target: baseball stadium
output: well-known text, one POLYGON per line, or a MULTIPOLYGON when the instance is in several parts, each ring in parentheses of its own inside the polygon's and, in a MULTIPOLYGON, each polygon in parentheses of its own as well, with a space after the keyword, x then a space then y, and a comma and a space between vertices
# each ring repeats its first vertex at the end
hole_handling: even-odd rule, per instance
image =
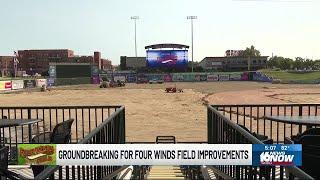
MULTIPOLYGON (((68 78, 87 77, 89 82, 92 74, 97 75, 98 70, 88 63, 79 65, 62 63, 51 63, 49 73, 54 74, 52 84, 44 91, 38 79, 31 88, 26 82, 22 89, 4 90, 0 97, 2 104, 0 114, 3 119, 26 119, 32 121, 1 128, 1 140, 7 149, 8 177, 35 179, 151 179, 286 179, 294 178, 307 179, 318 176, 318 172, 309 163, 318 156, 312 156, 312 145, 308 154, 303 154, 304 167, 289 166, 264 167, 246 166, 138 166, 61 166, 29 165, 21 166, 9 165, 17 160, 17 144, 31 142, 87 144, 143 144, 164 143, 189 144, 273 144, 294 143, 291 138, 317 128, 317 120, 307 123, 287 122, 273 117, 318 116, 319 98, 318 84, 281 84, 273 83, 268 76, 263 76, 260 72, 222 73, 144 73, 147 83, 139 82, 139 76, 131 78, 135 75, 118 72, 103 74, 109 78, 122 79, 126 82, 125 86, 108 86, 104 88, 95 83, 91 84, 73 83, 69 84, 63 84, 63 80, 69 83, 68 78), (64 133, 59 135, 58 128, 64 128, 64 133), (155 84, 148 82, 155 79, 161 81, 155 84), (55 133, 57 137, 64 135, 64 139, 54 138, 55 133), (136 81, 130 83, 130 79, 136 81)), ((147 50, 147 54, 151 53, 152 58, 151 68, 158 66, 175 66, 172 50, 166 50, 147 50), (163 58, 153 57, 158 55, 163 58)), ((45 154, 29 156, 30 161, 39 158, 45 154)), ((305 142, 304 147, 308 147, 312 139, 305 142)), ((158 48, 158 45, 149 47, 158 48)), ((45 84, 50 81, 45 79, 45 84)))
POLYGON ((320 180, 320 172, 317 164, 320 160, 320 70, 319 37, 320 1, 304 0, 245 0, 201 1, 187 0, 163 1, 133 0, 86 1, 80 0, 58 1, 29 1, 9 0, 0 3, 0 112, 0 180, 19 180, 32 179, 39 180, 68 179, 89 180, 220 180, 224 179, 258 180, 320 180))

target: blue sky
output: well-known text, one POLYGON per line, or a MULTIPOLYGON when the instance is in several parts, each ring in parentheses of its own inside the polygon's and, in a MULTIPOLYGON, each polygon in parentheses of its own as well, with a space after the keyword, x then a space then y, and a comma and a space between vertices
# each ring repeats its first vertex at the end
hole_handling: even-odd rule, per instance
POLYGON ((223 56, 226 49, 242 49, 253 44, 261 51, 262 55, 279 55, 293 58, 297 56, 320 59, 320 0, 266 0, 262 1, 210 0, 66 0, 0 0, 0 55, 12 55, 14 50, 23 49, 48 49, 65 48, 74 50, 77 55, 92 55, 95 50, 102 52, 102 57, 111 59, 114 64, 119 64, 121 55, 134 56, 134 23, 129 17, 135 15, 141 16, 137 23, 137 33, 138 55, 145 56, 144 46, 157 43, 178 43, 191 45, 190 21, 185 16, 195 15, 199 18, 194 21, 194 60, 199 61, 208 56, 223 56))

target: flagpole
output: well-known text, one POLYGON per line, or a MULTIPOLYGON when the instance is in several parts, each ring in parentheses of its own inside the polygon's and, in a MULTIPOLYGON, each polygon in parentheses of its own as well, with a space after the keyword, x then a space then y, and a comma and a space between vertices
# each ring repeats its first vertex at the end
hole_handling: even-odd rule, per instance
POLYGON ((3 73, 3 75, 6 74, 5 76, 8 76, 8 70, 7 63, 8 63, 6 59, 5 62, 6 64, 5 73, 3 73))
POLYGON ((17 71, 17 67, 18 63, 17 54, 15 50, 14 52, 14 56, 15 54, 14 59, 14 75, 16 79, 17 71))

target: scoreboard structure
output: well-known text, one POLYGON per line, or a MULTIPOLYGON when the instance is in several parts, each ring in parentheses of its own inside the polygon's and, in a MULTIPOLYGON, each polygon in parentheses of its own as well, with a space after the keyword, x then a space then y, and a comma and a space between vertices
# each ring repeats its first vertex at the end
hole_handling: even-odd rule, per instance
POLYGON ((63 85, 82 84, 90 84, 93 80, 97 79, 99 75, 99 71, 98 66, 90 63, 50 63, 49 66, 49 75, 51 79, 54 79, 54 84, 57 85, 63 85))
POLYGON ((147 67, 152 68, 165 68, 182 69, 186 69, 188 66, 188 50, 189 46, 178 44, 157 44, 148 46, 145 47, 146 51, 146 61, 147 67))

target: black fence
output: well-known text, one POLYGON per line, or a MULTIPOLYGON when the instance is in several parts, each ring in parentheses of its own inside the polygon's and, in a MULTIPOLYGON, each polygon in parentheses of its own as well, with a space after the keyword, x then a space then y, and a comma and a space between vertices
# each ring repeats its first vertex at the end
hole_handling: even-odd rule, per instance
MULTIPOLYGON (((293 116, 304 115, 317 115, 319 105, 295 104, 283 104, 279 105, 220 105, 208 106, 207 123, 208 128, 207 135, 209 144, 262 144, 264 143, 253 134, 260 134, 264 136, 268 136, 268 139, 273 139, 273 143, 283 143, 285 137, 289 137, 299 131, 299 126, 294 124, 288 124, 272 121, 267 119, 266 116, 271 115, 289 115, 293 116), (247 128, 250 132, 239 126, 240 124, 247 128)), ((296 178, 303 179, 311 179, 313 178, 297 167, 290 167, 286 168, 278 166, 274 167, 270 167, 264 166, 260 167, 248 166, 215 166, 214 168, 218 169, 225 176, 229 176, 230 178, 241 179, 292 179, 296 178)), ((307 127, 300 127, 304 129, 307 127)))
POLYGON ((247 127, 250 131, 267 136, 272 139, 274 143, 284 143, 285 137, 290 137, 306 130, 308 125, 300 125, 286 122, 286 123, 268 119, 268 116, 320 116, 320 104, 283 104, 269 105, 267 104, 263 105, 259 105, 216 105, 210 106, 216 109, 226 117, 232 121, 240 125, 247 127))
MULTIPOLYGON (((71 143, 92 144, 125 144, 125 108, 121 106, 58 106, 56 107, 0 107, 0 117, 10 119, 41 119, 42 121, 33 125, 32 134, 37 134, 46 131, 52 131, 56 124, 69 119, 73 119, 71 143)), ((38 179, 44 179, 48 178, 55 179, 100 179, 110 174, 119 168, 114 166, 50 166, 35 178, 38 179)), ((29 143, 28 131, 28 127, 23 126, 21 127, 1 128, 2 137, 5 137, 4 144, 12 149, 10 160, 14 162, 16 157, 12 155, 17 153, 12 151, 16 149, 17 144, 22 143, 29 143)))

